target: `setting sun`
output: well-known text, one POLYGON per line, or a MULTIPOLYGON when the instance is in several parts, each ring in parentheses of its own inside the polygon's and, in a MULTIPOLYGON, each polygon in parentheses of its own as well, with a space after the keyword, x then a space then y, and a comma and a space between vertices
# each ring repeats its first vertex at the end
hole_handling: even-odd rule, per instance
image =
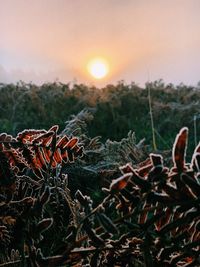
POLYGON ((99 58, 94 58, 96 59, 92 59, 89 63, 88 62, 87 69, 90 74, 91 75, 96 79, 101 79, 105 77, 108 73, 109 72, 109 68, 108 64, 105 59, 99 58))

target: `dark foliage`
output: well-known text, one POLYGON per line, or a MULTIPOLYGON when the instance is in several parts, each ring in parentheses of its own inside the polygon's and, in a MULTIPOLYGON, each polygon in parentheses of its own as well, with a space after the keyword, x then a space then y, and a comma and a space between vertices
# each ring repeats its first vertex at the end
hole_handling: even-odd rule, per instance
POLYGON ((100 135, 104 143, 108 139, 120 141, 130 130, 137 133, 137 139, 145 138, 148 144, 152 144, 152 138, 148 99, 148 87, 151 91, 151 99, 154 121, 157 147, 161 150, 170 149, 173 143, 174 136, 179 129, 186 125, 190 130, 190 135, 189 152, 191 155, 195 142, 194 123, 196 120, 197 134, 200 130, 199 115, 199 106, 200 92, 199 87, 194 87, 182 85, 176 86, 169 84, 165 84, 161 81, 156 81, 151 83, 147 83, 145 87, 141 88, 135 84, 127 85, 121 81, 116 85, 109 85, 101 89, 86 86, 82 84, 75 84, 72 86, 68 84, 55 83, 38 86, 31 84, 19 83, 16 85, 10 84, 6 85, 0 84, 0 132, 6 132, 13 135, 25 129, 33 128, 38 129, 43 128, 48 129, 51 125, 58 124, 63 130, 65 120, 72 114, 77 114, 84 108, 95 108, 93 120, 89 122, 88 127, 89 135, 95 137, 100 135))
MULTIPOLYGON (((190 164, 186 163, 186 153, 188 137, 188 128, 182 128, 176 138, 172 151, 172 166, 166 167, 162 155, 151 153, 147 159, 136 166, 130 163, 124 165, 120 167, 121 174, 110 181, 103 183, 108 185, 102 188, 103 193, 99 203, 93 202, 92 198, 77 188, 76 192, 71 192, 69 182, 74 177, 68 177, 67 173, 73 165, 77 167, 79 171, 86 167, 86 161, 91 162, 90 153, 95 153, 95 148, 100 149, 102 145, 98 143, 96 139, 89 139, 80 134, 80 139, 72 136, 73 125, 72 120, 68 124, 68 135, 57 133, 57 125, 47 130, 26 130, 18 134, 16 138, 6 134, 1 134, 0 161, 0 266, 92 266, 134 266, 160 267, 165 266, 200 266, 199 257, 200 239, 199 224, 200 220, 199 205, 200 185, 199 181, 200 163, 200 144, 196 147, 190 164), (84 156, 82 159, 82 148, 81 143, 85 146, 84 156)), ((109 168, 101 172, 102 176, 110 178, 109 168)), ((115 146, 120 146, 124 142, 117 142, 115 146)), ((96 151, 97 159, 102 152, 96 151)), ((97 165, 94 169, 100 166, 100 161, 98 158, 97 165)), ((107 150, 104 146, 103 153, 107 150)), ((75 116, 73 120, 79 120, 75 116)))

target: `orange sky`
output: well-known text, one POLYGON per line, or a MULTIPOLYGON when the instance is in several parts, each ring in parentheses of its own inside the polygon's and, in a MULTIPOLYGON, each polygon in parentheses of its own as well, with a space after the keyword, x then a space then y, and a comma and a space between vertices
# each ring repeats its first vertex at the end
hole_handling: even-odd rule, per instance
POLYGON ((96 81, 90 78, 86 71, 86 66, 89 59, 96 56, 105 57, 110 63, 110 74, 103 82, 104 84, 124 80, 128 83, 132 81, 143 85, 148 79, 152 80, 163 78, 165 82, 196 84, 200 79, 200 0, 71 0, 0 0, 0 82, 14 82, 18 80, 31 81, 38 83, 59 80, 63 82, 75 81, 98 85, 96 81))

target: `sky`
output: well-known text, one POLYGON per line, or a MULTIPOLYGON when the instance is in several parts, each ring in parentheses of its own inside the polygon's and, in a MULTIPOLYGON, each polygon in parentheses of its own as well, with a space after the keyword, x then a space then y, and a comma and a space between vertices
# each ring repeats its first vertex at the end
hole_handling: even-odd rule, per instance
POLYGON ((0 82, 9 83, 21 80, 38 84, 45 82, 59 81, 64 83, 73 82, 84 83, 96 86, 109 83, 114 83, 123 80, 127 83, 134 82, 141 85, 148 81, 162 79, 167 83, 178 84, 182 82, 188 85, 196 85, 200 80, 200 0, 77 0, 0 0, 0 82), (86 66, 90 59, 101 56, 108 61, 110 72, 103 80, 97 81, 88 74, 86 66))

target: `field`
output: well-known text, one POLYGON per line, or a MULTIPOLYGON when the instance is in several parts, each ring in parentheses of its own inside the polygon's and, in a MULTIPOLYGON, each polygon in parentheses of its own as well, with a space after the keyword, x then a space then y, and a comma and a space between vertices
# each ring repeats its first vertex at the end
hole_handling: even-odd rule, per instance
POLYGON ((200 147, 198 143, 200 135, 200 88, 191 86, 167 84, 161 80, 146 84, 144 89, 133 83, 128 85, 122 81, 115 85, 108 85, 104 88, 99 89, 81 84, 66 84, 58 83, 38 85, 22 83, 0 85, 0 238, 0 266, 95 266, 134 266, 160 267, 165 266, 200 266, 199 257, 200 235, 199 197, 200 193, 199 175, 200 171, 200 147))

